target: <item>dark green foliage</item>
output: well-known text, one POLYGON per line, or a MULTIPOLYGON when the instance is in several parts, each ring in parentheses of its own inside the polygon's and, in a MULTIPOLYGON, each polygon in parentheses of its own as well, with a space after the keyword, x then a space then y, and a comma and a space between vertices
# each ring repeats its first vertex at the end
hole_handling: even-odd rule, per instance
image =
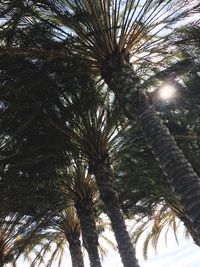
MULTIPOLYGON (((80 66, 80 62, 76 56, 69 56, 62 60, 55 59, 47 60, 42 57, 32 57, 0 55, 0 68, 1 76, 0 81, 1 119, 0 123, 1 147, 0 161, 1 165, 1 191, 5 193, 1 195, 4 203, 15 209, 27 209, 26 213, 32 213, 43 210, 42 206, 46 201, 47 205, 54 205, 61 200, 59 195, 55 194, 54 190, 55 186, 56 168, 65 165, 69 162, 70 138, 67 138, 50 124, 52 120, 59 120, 61 124, 73 116, 73 111, 76 107, 77 102, 70 101, 70 97, 79 95, 86 99, 88 98, 80 89, 92 79, 86 73, 80 72, 84 65, 80 66)), ((58 49, 62 44, 52 39, 49 29, 40 25, 36 25, 35 27, 27 28, 25 32, 21 32, 16 38, 22 46, 27 46, 28 42, 33 47, 42 47, 54 49, 58 49)), ((13 41, 13 45, 19 45, 13 41)))

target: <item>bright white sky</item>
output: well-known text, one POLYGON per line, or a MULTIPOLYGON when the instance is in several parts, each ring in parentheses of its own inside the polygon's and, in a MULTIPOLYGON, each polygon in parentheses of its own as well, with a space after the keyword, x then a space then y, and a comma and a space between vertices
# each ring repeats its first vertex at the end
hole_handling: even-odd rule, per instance
MULTIPOLYGON (((139 260, 140 267, 200 267, 200 249, 190 240, 185 239, 183 235, 183 228, 181 225, 178 237, 179 237, 179 246, 176 242, 173 234, 169 232, 168 240, 168 244, 167 249, 163 238, 159 242, 157 255, 155 255, 155 251, 150 247, 148 260, 144 260, 142 254, 142 242, 138 244, 136 248, 137 252, 137 257, 139 260)), ((109 254, 103 259, 102 266, 105 267, 123 267, 122 263, 121 263, 119 255, 111 249, 107 247, 109 250, 109 254)), ((70 255, 67 251, 63 261, 62 267, 71 267, 70 255)), ((18 267, 28 267, 30 266, 28 262, 18 261, 18 267)), ((89 263, 87 258, 85 254, 85 267, 89 267, 89 263)), ((112 235, 109 231, 107 234, 112 240, 112 235)), ((57 267, 56 263, 51 267, 57 267)))

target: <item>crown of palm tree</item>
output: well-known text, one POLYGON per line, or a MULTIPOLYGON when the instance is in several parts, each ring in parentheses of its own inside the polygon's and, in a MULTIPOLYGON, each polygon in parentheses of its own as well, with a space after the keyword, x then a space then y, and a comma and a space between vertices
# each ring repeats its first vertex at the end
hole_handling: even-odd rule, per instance
POLYGON ((129 62, 130 57, 135 64, 143 60, 149 61, 150 57, 157 55, 162 47, 164 47, 166 39, 176 23, 198 10, 200 4, 195 5, 195 1, 157 0, 130 0, 126 1, 118 0, 78 0, 74 1, 68 0, 57 0, 59 1, 46 0, 45 2, 54 13, 55 17, 63 24, 68 27, 76 33, 74 37, 77 42, 73 47, 86 58, 94 70, 103 72, 106 64, 115 69, 119 68, 121 64, 129 62))
MULTIPOLYGON (((185 0, 181 1, 173 0, 129 0, 125 1, 119 0, 59 0, 55 1, 49 0, 45 0, 32 4, 31 2, 7 1, 0 10, 1 15, 5 21, 0 28, 7 31, 11 29, 11 36, 18 26, 23 27, 26 25, 37 23, 39 16, 40 20, 55 29, 56 38, 62 39, 74 32, 73 39, 73 49, 81 53, 95 71, 102 72, 105 65, 110 64, 112 68, 117 68, 124 62, 129 62, 129 59, 135 63, 148 62, 152 56, 154 59, 162 49, 166 47, 166 39, 171 33, 174 26, 179 26, 178 22, 193 14, 193 12, 198 12, 200 5, 196 0, 185 0)), ((31 51, 30 47, 29 53, 39 53, 47 54, 54 51, 31 51)), ((17 53, 27 53, 26 49, 23 51, 14 51, 17 53)), ((56 56, 63 56, 63 51, 60 51, 56 56)), ((6 52, 13 53, 13 50, 9 51, 7 48, 6 52)))
MULTIPOLYGON (((93 93, 91 103, 85 102, 82 98, 78 97, 76 99, 72 99, 71 105, 76 109, 71 119, 65 121, 65 125, 61 125, 55 118, 50 121, 51 125, 57 129, 67 137, 66 142, 70 140, 71 144, 71 149, 74 155, 81 155, 86 161, 90 163, 94 160, 102 160, 102 158, 107 157, 108 153, 114 152, 115 149, 114 144, 116 144, 117 134, 120 130, 124 122, 125 122, 124 117, 120 118, 119 117, 120 110, 118 106, 113 105, 112 101, 110 101, 109 96, 105 95, 100 99, 94 99, 97 93, 93 93), (103 106, 101 102, 105 102, 103 106)), ((93 86, 92 88, 96 92, 97 88, 93 86)))
POLYGON ((68 238, 68 234, 69 236, 72 232, 76 232, 80 233, 80 223, 78 218, 76 214, 75 208, 72 206, 71 206, 64 209, 57 214, 52 219, 53 229, 55 229, 55 231, 58 227, 60 231, 68 238))
POLYGON ((59 0, 55 1, 49 0, 45 0, 34 3, 30 2, 7 1, 0 10, 0 14, 4 18, 1 26, 3 37, 5 32, 10 32, 12 39, 16 29, 21 31, 28 26, 37 24, 38 21, 54 30, 55 37, 60 40, 65 41, 62 44, 63 49, 39 49, 30 47, 22 49, 15 46, 14 48, 1 46, 0 53, 16 54, 34 56, 43 56, 51 58, 64 58, 67 52, 75 51, 79 53, 93 70, 97 73, 101 73, 108 83, 110 72, 120 69, 123 63, 132 63, 136 69, 146 73, 150 71, 149 66, 160 67, 164 67, 164 62, 160 57, 168 57, 171 43, 173 44, 173 40, 169 38, 174 28, 178 27, 186 17, 192 16, 195 12, 199 12, 200 4, 193 0, 186 0, 182 1, 172 0, 130 0, 126 1, 118 0, 59 0), (66 36, 70 36, 71 46, 68 38, 66 49, 63 46, 66 40, 66 36))
POLYGON ((91 203, 94 203, 98 198, 98 194, 96 185, 94 177, 88 173, 84 165, 81 164, 76 162, 70 166, 66 169, 58 170, 59 176, 61 179, 58 180, 60 186, 61 184, 61 189, 65 195, 68 200, 70 205, 74 204, 70 201, 75 201, 73 202, 79 201, 84 203, 84 200, 91 200, 91 203))

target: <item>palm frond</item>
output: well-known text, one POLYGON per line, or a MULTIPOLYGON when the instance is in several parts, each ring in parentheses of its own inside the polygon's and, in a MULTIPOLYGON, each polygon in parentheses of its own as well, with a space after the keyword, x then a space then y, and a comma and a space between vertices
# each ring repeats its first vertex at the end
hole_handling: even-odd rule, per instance
POLYGON ((134 55, 134 56, 143 52, 147 53, 149 51, 157 44, 164 46, 164 41, 170 29, 179 21, 185 18, 194 12, 198 11, 199 5, 191 5, 191 1, 185 1, 181 2, 170 0, 172 1, 137 1, 129 0, 124 3, 120 0, 111 1, 101 0, 95 2, 91 0, 75 1, 65 0, 67 1, 59 1, 54 5, 51 1, 51 6, 56 13, 58 18, 68 6, 68 13, 71 14, 71 20, 68 25, 76 34, 77 43, 81 44, 76 46, 77 51, 82 52, 88 59, 95 69, 97 69, 105 63, 111 55, 124 54, 124 58, 134 55))
MULTIPOLYGON (((103 72, 104 64, 109 64, 110 60, 115 57, 118 64, 131 61, 135 65, 140 64, 148 55, 148 59, 153 63, 152 58, 158 55, 158 51, 164 51, 167 47, 166 41, 175 28, 188 17, 191 17, 195 12, 199 12, 200 4, 187 0, 182 1, 172 0, 168 1, 148 0, 129 0, 125 2, 121 0, 100 0, 96 1, 90 0, 79 0, 75 1, 67 0, 58 0, 56 1, 48 0, 36 3, 38 5, 27 6, 26 8, 18 6, 19 15, 19 21, 28 12, 30 15, 24 18, 24 25, 31 25, 38 19, 55 29, 55 33, 59 31, 61 35, 71 31, 71 36, 73 43, 68 49, 73 49, 84 57, 94 71, 103 72), (154 50, 155 47, 159 48, 154 50)), ((6 23, 13 23, 13 17, 18 17, 11 13, 17 3, 3 6, 1 13, 6 19, 6 23)), ((20 25, 17 21, 13 24, 20 25)))
POLYGON ((177 234, 179 222, 177 218, 177 215, 170 209, 165 206, 162 207, 153 213, 151 218, 147 219, 142 222, 136 222, 131 231, 132 231, 132 237, 134 241, 134 242, 138 242, 141 236, 146 235, 145 238, 143 245, 143 255, 146 260, 148 256, 148 249, 150 244, 151 244, 155 251, 156 253, 158 244, 160 237, 160 235, 164 232, 165 242, 167 246, 167 239, 169 230, 172 230, 176 241, 178 244, 178 238, 177 234))

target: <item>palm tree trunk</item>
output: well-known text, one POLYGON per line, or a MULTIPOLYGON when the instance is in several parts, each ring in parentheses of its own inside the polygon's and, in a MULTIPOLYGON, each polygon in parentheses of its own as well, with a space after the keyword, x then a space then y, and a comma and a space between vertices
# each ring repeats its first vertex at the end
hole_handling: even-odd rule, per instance
POLYGON ((4 258, 3 254, 0 258, 0 267, 3 267, 4 265, 4 258))
POLYGON ((134 73, 130 66, 127 66, 119 72, 115 74, 109 82, 109 86, 112 88, 124 110, 127 117, 132 120, 136 120, 136 115, 137 113, 139 122, 143 128, 143 132, 155 156, 163 170, 167 175, 168 179, 178 196, 185 211, 185 215, 190 219, 193 229, 198 235, 200 238, 200 179, 194 171, 190 163, 186 159, 182 151, 178 147, 175 140, 167 128, 162 122, 152 107, 148 96, 144 93, 139 94, 138 80, 135 78, 134 73))
POLYGON ((3 267, 4 265, 4 254, 2 249, 3 245, 4 244, 1 244, 1 248, 0 259, 0 267, 3 267))
POLYGON ((199 178, 192 168, 191 164, 187 161, 182 151, 178 147, 175 140, 167 128, 162 122, 158 116, 151 110, 147 110, 149 111, 143 113, 140 119, 141 124, 147 140, 148 140, 156 157, 159 161, 161 166, 166 174, 175 191, 179 197, 182 205, 185 211, 186 216, 190 219, 194 229, 200 237, 200 180, 199 178))
POLYGON ((180 220, 181 220, 188 231, 192 239, 197 246, 200 246, 200 240, 197 234, 194 230, 192 226, 191 222, 187 217, 183 215, 184 216, 179 216, 177 215, 180 220))
POLYGON ((83 255, 82 252, 81 248, 80 235, 77 234, 77 233, 70 235, 70 239, 68 236, 67 238, 68 244, 69 242, 69 247, 72 263, 72 267, 84 267, 83 255))
POLYGON ((93 208, 90 203, 84 203, 76 202, 75 205, 80 222, 81 226, 83 241, 89 256, 90 264, 91 267, 101 267, 101 264, 98 249, 98 237, 93 209, 93 208))
POLYGON ((128 233, 126 229, 125 221, 122 213, 118 193, 115 187, 114 182, 112 171, 109 163, 108 159, 104 159, 104 162, 93 162, 92 169, 94 173, 96 178, 96 182, 100 193, 101 198, 105 205, 106 210, 111 222, 112 227, 118 246, 118 248, 121 258, 124 267, 139 267, 137 260, 135 256, 135 250, 132 243, 128 233))

